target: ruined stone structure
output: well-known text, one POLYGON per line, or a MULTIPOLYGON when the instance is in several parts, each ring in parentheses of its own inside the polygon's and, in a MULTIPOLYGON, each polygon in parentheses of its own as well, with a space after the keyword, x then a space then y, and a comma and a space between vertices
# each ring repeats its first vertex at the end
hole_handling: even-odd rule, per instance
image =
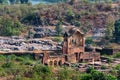
MULTIPOLYGON (((3 52, 4 55, 5 54, 18 54, 16 55, 21 54, 19 55, 27 54, 31 54, 35 56, 35 59, 38 59, 42 61, 40 62, 46 65, 55 66, 62 65, 66 63, 70 63, 83 62, 87 62, 95 60, 95 61, 100 60, 100 54, 98 54, 95 52, 85 52, 85 38, 83 33, 78 29, 74 27, 75 28, 72 28, 68 31, 65 32, 63 36, 64 39, 62 43, 62 49, 53 49, 55 50, 49 49, 33 50, 29 51, 31 50, 25 51, 17 51, 3 52)), ((2 52, 0 52, 1 53, 2 55, 2 52)))
POLYGON ((82 32, 81 33, 79 29, 73 28, 71 29, 67 32, 64 34, 64 35, 63 50, 64 51, 62 51, 65 56, 65 61, 71 62, 74 63, 79 61, 80 60, 80 56, 83 52, 84 54, 84 43, 85 45, 84 40, 85 42, 84 38, 84 34, 82 32))
POLYGON ((74 63, 82 61, 92 61, 93 59, 96 60, 100 60, 100 54, 92 53, 86 53, 84 49, 85 47, 84 48, 85 44, 85 40, 84 35, 79 29, 75 28, 71 28, 67 33, 66 31, 63 37, 64 37, 64 38, 62 50, 44 50, 43 53, 37 55, 40 55, 36 57, 40 58, 39 59, 41 58, 43 64, 49 65, 51 66, 55 66, 64 64, 66 62, 70 63, 74 63))

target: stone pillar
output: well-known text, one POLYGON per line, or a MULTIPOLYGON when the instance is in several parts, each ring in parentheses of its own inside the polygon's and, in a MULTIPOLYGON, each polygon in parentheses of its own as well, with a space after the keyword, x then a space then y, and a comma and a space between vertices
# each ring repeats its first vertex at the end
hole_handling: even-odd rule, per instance
POLYGON ((85 38, 83 36, 82 41, 82 45, 85 46, 85 38))

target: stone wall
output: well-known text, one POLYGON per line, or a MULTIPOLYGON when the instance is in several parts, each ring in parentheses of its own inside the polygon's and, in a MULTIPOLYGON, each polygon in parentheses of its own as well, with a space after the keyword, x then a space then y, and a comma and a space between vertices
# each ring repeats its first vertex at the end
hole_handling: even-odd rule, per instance
POLYGON ((99 61, 100 59, 100 54, 99 53, 95 53, 91 52, 93 53, 86 52, 88 53, 84 53, 80 55, 80 61, 84 62, 85 61, 92 61, 94 58, 95 61, 99 61))

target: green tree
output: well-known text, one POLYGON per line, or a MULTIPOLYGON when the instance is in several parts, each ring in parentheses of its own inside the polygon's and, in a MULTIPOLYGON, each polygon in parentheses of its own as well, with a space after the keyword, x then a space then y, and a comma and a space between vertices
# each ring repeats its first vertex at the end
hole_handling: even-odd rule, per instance
POLYGON ((8 36, 19 35, 21 31, 22 29, 23 31, 23 27, 22 24, 18 21, 12 21, 9 17, 7 18, 3 19, 5 18, 1 18, 0 24, 2 27, 1 26, 1 30, 0 34, 3 36, 8 36))
POLYGON ((109 15, 106 21, 107 24, 106 29, 106 38, 108 39, 112 39, 113 35, 114 25, 114 20, 112 15, 109 15))
POLYGON ((81 79, 79 80, 93 80, 92 77, 92 75, 90 74, 82 74, 81 79))
POLYGON ((117 73, 118 73, 118 77, 117 75, 118 80, 120 80, 120 68, 117 73))
POLYGON ((117 78, 115 76, 101 72, 99 71, 94 70, 91 72, 92 78, 92 80, 117 80, 117 78))
POLYGON ((42 65, 35 65, 33 69, 35 74, 40 76, 41 77, 43 78, 40 80, 46 80, 50 79, 52 74, 52 70, 51 67, 46 66, 42 65))
POLYGON ((89 44, 93 44, 94 43, 91 37, 88 37, 85 41, 85 43, 89 45, 89 44))
POLYGON ((115 22, 114 27, 115 25, 114 30, 115 30, 114 33, 115 41, 118 43, 120 43, 120 19, 116 21, 115 22))
POLYGON ((73 23, 71 22, 75 19, 75 15, 72 9, 70 7, 67 12, 66 17, 67 22, 73 23))
POLYGON ((72 71, 66 68, 62 69, 59 69, 58 74, 58 80, 71 80, 72 76, 72 71))
POLYGON ((63 24, 60 22, 58 22, 55 29, 56 29, 57 32, 59 36, 63 30, 61 25, 63 24))

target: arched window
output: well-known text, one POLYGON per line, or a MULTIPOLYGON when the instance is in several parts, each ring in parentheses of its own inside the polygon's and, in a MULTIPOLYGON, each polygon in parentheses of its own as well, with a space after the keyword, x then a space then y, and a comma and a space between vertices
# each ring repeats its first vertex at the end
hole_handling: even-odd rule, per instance
POLYGON ((52 60, 51 62, 50 60, 49 65, 52 66, 53 64, 52 60))
POLYGON ((55 59, 54 64, 54 66, 57 66, 57 61, 55 59))

